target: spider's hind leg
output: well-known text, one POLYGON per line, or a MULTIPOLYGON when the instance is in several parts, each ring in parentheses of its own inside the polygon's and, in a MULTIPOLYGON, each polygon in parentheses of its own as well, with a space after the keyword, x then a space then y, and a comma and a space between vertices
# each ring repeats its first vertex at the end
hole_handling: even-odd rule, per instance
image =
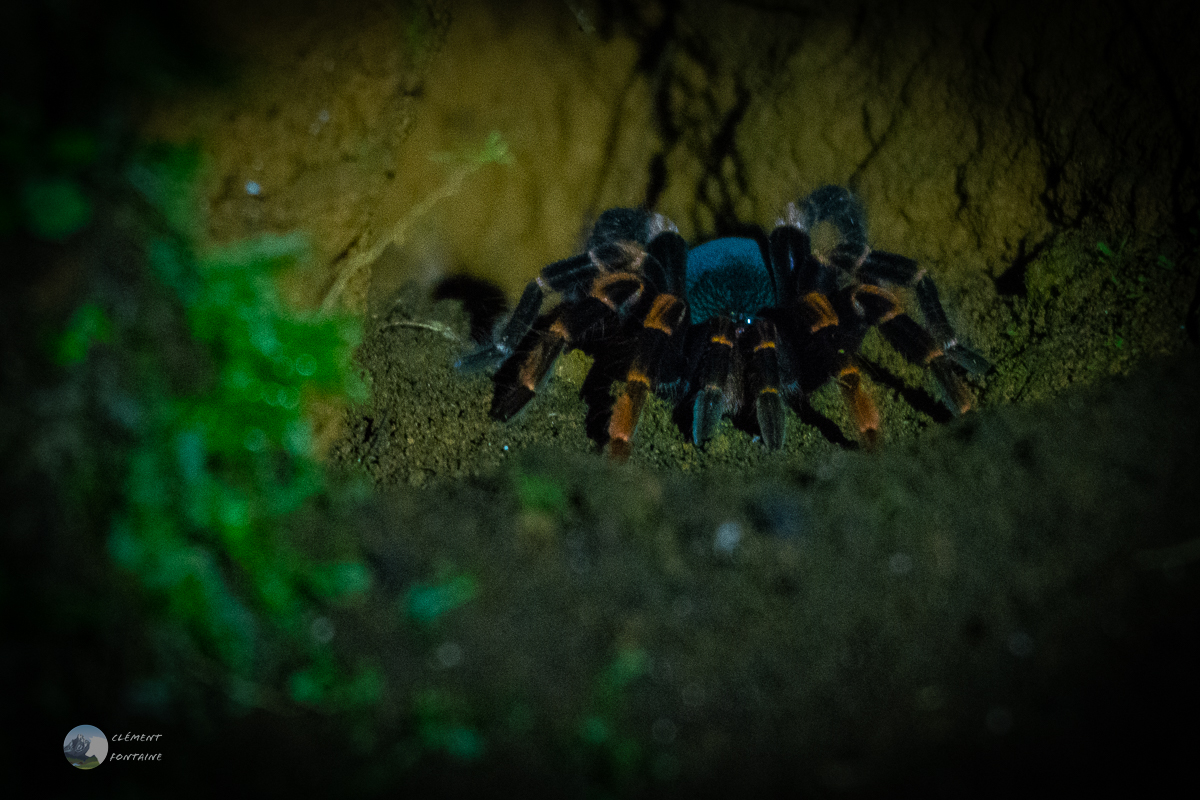
POLYGON ((860 279, 865 283, 882 287, 893 286, 913 287, 927 330, 943 349, 946 358, 962 367, 972 375, 984 374, 990 367, 989 362, 982 356, 959 342, 942 306, 935 282, 914 260, 897 254, 879 251, 869 251, 858 272, 860 279))
POLYGON ((535 395, 537 388, 557 358, 566 347, 566 339, 560 332, 540 324, 532 329, 508 359, 503 362, 493 378, 494 387, 490 411, 492 418, 502 421, 508 421, 527 405, 535 395))
POLYGON ((861 308, 867 321, 877 326, 883 336, 899 354, 911 363, 928 366, 934 376, 942 403, 955 415, 965 413, 973 404, 970 392, 950 364, 962 362, 951 356, 951 352, 968 353, 986 366, 987 361, 951 340, 950 346, 941 342, 935 334, 903 312, 895 298, 886 290, 871 284, 863 284, 854 291, 854 303, 861 308))

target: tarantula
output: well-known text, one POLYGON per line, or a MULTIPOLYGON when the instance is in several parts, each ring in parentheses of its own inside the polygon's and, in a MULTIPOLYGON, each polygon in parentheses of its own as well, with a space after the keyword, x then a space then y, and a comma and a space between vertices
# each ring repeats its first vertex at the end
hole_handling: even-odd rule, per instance
POLYGON ((458 361, 458 368, 469 370, 497 366, 490 415, 505 422, 527 405, 560 353, 576 347, 619 361, 617 375, 625 375, 624 387, 611 407, 607 430, 610 455, 621 460, 631 453, 631 442, 645 399, 652 391, 675 405, 691 402, 691 439, 699 446, 710 438, 722 417, 752 404, 764 444, 774 450, 784 445, 784 402, 798 410, 805 397, 835 378, 866 446, 876 443, 879 413, 861 383, 855 355, 873 325, 904 358, 930 368, 942 400, 955 415, 968 411, 972 400, 954 366, 976 375, 986 372, 989 362, 957 341, 940 302, 934 281, 910 258, 868 248, 862 205, 846 188, 826 185, 793 204, 769 235, 757 228, 752 237, 724 237, 690 248, 664 216, 638 209, 614 208, 601 214, 581 254, 549 264, 526 288, 513 312, 491 343, 458 361), (824 222, 837 233, 837 243, 825 252, 814 252, 810 235, 824 222), (923 326, 906 313, 895 290, 912 289, 924 321, 923 326), (544 314, 539 314, 546 292, 558 292, 563 300, 544 314))

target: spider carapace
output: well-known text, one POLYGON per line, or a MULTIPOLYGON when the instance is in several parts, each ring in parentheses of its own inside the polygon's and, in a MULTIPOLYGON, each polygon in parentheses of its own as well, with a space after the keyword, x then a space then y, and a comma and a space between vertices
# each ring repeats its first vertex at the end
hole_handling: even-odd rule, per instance
POLYGON ((525 289, 517 305, 492 342, 458 361, 461 369, 496 367, 491 416, 505 422, 527 405, 560 353, 575 347, 618 362, 604 365, 626 379, 612 406, 607 428, 609 454, 621 460, 630 454, 635 427, 648 394, 655 393, 674 405, 691 404, 691 440, 699 446, 711 437, 721 418, 752 406, 765 445, 773 450, 783 446, 785 405, 796 407, 829 380, 836 380, 864 444, 875 443, 880 423, 876 406, 862 385, 855 357, 867 332, 874 326, 902 356, 931 370, 941 399, 954 414, 964 413, 973 401, 957 370, 977 375, 987 371, 988 361, 959 342, 947 319, 933 281, 912 259, 868 247, 862 205, 846 188, 825 185, 789 208, 770 234, 719 238, 690 249, 669 219, 640 209, 614 208, 601 214, 582 253, 546 266, 525 289), (811 234, 825 222, 836 234, 834 245, 815 253, 811 234), (924 324, 906 313, 900 292, 914 294, 924 324), (544 313, 540 311, 547 292, 559 293, 561 301, 544 313))

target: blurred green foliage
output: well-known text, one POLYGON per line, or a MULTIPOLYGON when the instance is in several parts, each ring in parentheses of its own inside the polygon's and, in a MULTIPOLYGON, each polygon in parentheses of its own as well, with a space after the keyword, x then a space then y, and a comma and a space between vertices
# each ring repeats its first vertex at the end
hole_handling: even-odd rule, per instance
POLYGON ((430 689, 417 695, 414 701, 414 713, 421 745, 428 750, 442 751, 461 760, 473 760, 483 755, 486 743, 476 728, 467 722, 468 708, 465 699, 455 694, 444 690, 430 689))
POLYGON ((535 473, 519 471, 514 474, 515 490, 519 502, 523 510, 555 515, 563 514, 567 506, 567 495, 561 483, 549 477, 535 473))
POLYGON ((482 145, 477 146, 473 145, 456 150, 435 153, 430 156, 431 161, 478 167, 494 164, 510 165, 515 162, 506 141, 499 131, 491 131, 482 145))
POLYGON ((590 708, 579 725, 578 734, 584 745, 619 784, 635 775, 642 764, 643 747, 639 739, 621 731, 620 716, 626 704, 626 689, 649 670, 649 658, 641 648, 624 646, 619 648, 611 660, 596 679, 590 708))
POLYGON ((77 181, 55 177, 51 178, 32 178, 23 185, 22 198, 26 224, 30 231, 41 238, 59 242, 83 228, 90 221, 93 209, 91 202, 77 181))
POLYGON ((441 571, 440 579, 432 583, 419 583, 412 585, 402 599, 405 615, 421 626, 431 626, 446 613, 465 604, 476 596, 476 582, 470 575, 447 569, 441 571))
POLYGON ((112 340, 112 322, 104 309, 94 302, 84 302, 72 315, 64 332, 59 338, 54 356, 57 363, 64 366, 76 364, 84 360, 94 342, 107 343, 112 340))
POLYGON ((310 426, 303 412, 306 399, 318 394, 364 398, 364 388, 350 367, 350 352, 359 339, 359 323, 350 316, 311 316, 286 307, 275 290, 274 273, 307 259, 307 243, 300 235, 268 236, 201 253, 199 238, 204 225, 196 190, 200 160, 193 150, 164 148, 143 152, 128 170, 127 178, 147 205, 144 249, 149 281, 179 312, 181 332, 162 320, 144 319, 116 326, 100 303, 87 301, 73 314, 53 349, 58 363, 80 369, 97 341, 125 354, 129 435, 107 547, 118 567, 135 576, 164 625, 184 628, 204 658, 214 659, 235 677, 266 678, 263 654, 284 638, 291 661, 304 664, 292 672, 290 687, 294 701, 343 707, 377 700, 381 680, 374 669, 345 670, 333 661, 326 637, 312 636, 312 621, 322 607, 367 591, 370 573, 352 550, 315 555, 288 535, 309 504, 333 491, 321 466, 311 456, 310 426))
POLYGON ((60 243, 87 227, 94 215, 95 207, 91 185, 94 167, 100 156, 101 146, 92 132, 76 127, 46 128, 37 111, 7 97, 0 100, 0 236, 21 229, 44 241, 60 243))
POLYGON ((384 678, 378 667, 371 665, 360 665, 356 670, 349 670, 339 665, 329 652, 325 651, 303 668, 293 672, 289 680, 290 697, 295 702, 306 705, 339 709, 353 709, 377 704, 383 693, 384 678))

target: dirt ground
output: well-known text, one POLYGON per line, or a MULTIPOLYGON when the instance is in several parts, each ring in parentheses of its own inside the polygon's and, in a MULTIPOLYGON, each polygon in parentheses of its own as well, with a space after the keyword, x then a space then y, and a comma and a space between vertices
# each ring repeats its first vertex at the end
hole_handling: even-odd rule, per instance
POLYGON ((236 68, 232 82, 189 90, 145 113, 144 136, 199 143, 208 157, 209 236, 215 242, 299 229, 313 236, 314 262, 282 281, 297 307, 361 313, 365 332, 355 360, 371 390, 368 402, 319 414, 319 447, 333 470, 371 486, 369 509, 338 534, 355 538, 373 572, 365 603, 329 612, 338 657, 381 664, 387 687, 378 717, 321 728, 341 752, 295 768, 297 781, 336 782, 368 795, 408 785, 452 795, 491 780, 579 795, 815 792, 872 795, 907 787, 942 796, 1119 782, 1141 787, 1182 770, 1196 697, 1187 645, 1195 637, 1200 581, 1192 507, 1200 441, 1198 335, 1200 86, 1186 41, 1197 13, 1165 2, 1135 14, 1120 3, 925 3, 413 3, 216 4, 201 13, 236 68), (869 391, 880 407, 882 447, 866 453, 833 385, 787 416, 785 449, 767 452, 752 427, 725 421, 706 447, 692 445, 665 400, 648 402, 626 465, 605 459, 580 392, 592 360, 576 351, 562 357, 530 406, 507 425, 489 419, 490 377, 457 373, 453 362, 476 347, 461 303, 431 298, 443 279, 463 275, 496 283, 512 302, 543 265, 577 252, 596 216, 608 207, 642 205, 670 216, 691 244, 776 221, 787 203, 828 182, 852 186, 867 208, 872 246, 918 259, 936 280, 956 331, 993 365, 970 385, 978 407, 956 420, 936 401, 930 378, 872 333, 861 354, 869 391), (420 587, 469 587, 437 623, 413 628, 396 613, 420 587))

